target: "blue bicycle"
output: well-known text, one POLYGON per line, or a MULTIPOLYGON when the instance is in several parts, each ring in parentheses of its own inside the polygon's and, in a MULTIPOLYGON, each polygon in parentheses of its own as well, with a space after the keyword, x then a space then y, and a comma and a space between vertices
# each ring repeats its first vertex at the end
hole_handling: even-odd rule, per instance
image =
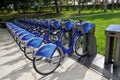
MULTIPOLYGON (((82 50, 85 46, 86 49, 85 43, 82 39, 84 35, 88 35, 87 34, 90 30, 91 28, 95 27, 95 25, 91 23, 78 22, 74 23, 70 21, 67 21, 63 27, 64 29, 63 34, 64 32, 64 36, 67 32, 73 31, 72 40, 69 46, 69 48, 66 48, 65 45, 64 47, 62 41, 61 40, 57 40, 55 44, 49 43, 44 45, 39 48, 35 54, 33 61, 33 66, 36 72, 38 72, 38 73, 43 75, 47 75, 55 71, 63 60, 66 55, 70 55, 74 52, 72 51, 78 52, 76 51, 80 48, 81 51, 81 47, 78 45, 82 45, 82 50), (74 25, 75 24, 77 25, 74 25), (79 28, 80 27, 82 28, 79 28)), ((83 55, 87 54, 87 50, 86 53, 82 51, 83 52, 79 51, 82 52, 78 55, 83 55)))
MULTIPOLYGON (((26 41, 27 42, 32 39, 32 38, 39 37, 41 36, 41 34, 44 34, 45 32, 42 33, 38 32, 38 22, 39 22, 38 20, 31 20, 26 23, 26 21, 22 20, 22 23, 20 23, 23 26, 24 29, 27 30, 22 32, 20 31, 15 33, 16 34, 16 41, 19 44, 21 50, 25 52, 25 49, 24 48, 25 48, 26 41), (28 24, 28 25, 27 25, 28 24)), ((48 37, 45 37, 46 38, 45 40, 47 40, 48 39, 48 37)), ((46 29, 49 30, 49 29, 46 29)), ((44 30, 43 31, 44 31, 44 30)), ((46 31, 47 32, 47 31, 46 31)))
POLYGON ((25 46, 25 51, 24 49, 25 53, 24 51, 26 57, 30 60, 32 61, 34 56, 34 54, 38 49, 40 46, 41 45, 45 44, 46 43, 51 43, 55 44, 56 40, 59 40, 61 37, 62 30, 60 26, 60 21, 56 20, 50 20, 50 27, 53 28, 47 31, 48 33, 45 35, 44 33, 43 38, 34 38, 28 41, 25 46), (48 36, 49 34, 49 38, 48 36))

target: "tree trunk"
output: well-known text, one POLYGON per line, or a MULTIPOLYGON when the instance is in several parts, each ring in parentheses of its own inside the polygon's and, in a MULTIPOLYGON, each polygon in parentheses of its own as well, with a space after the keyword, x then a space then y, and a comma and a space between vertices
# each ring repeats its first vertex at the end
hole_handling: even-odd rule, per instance
POLYGON ((1 13, 4 13, 4 9, 2 7, 1 9, 1 13))
POLYGON ((74 8, 73 8, 75 12, 75 4, 76 0, 74 0, 74 8))
POLYGON ((55 1, 56 13, 60 13, 58 5, 58 0, 53 0, 55 1))
POLYGON ((69 9, 68 0, 64 0, 66 1, 66 10, 69 11, 69 9))
POLYGON ((68 0, 66 0, 66 4, 68 4, 68 0))
POLYGON ((79 12, 77 13, 81 14, 80 13, 83 8, 81 7, 83 7, 83 3, 82 0, 79 0, 78 4, 79 2, 79 12), (82 2, 82 6, 81 4, 82 2))
POLYGON ((39 10, 38 12, 41 13, 41 7, 40 5, 39 10))
POLYGON ((112 0, 111 10, 113 13, 114 5, 114 0, 112 0))
POLYGON ((103 0, 104 2, 104 12, 107 12, 107 3, 108 1, 107 0, 103 0))
POLYGON ((61 12, 62 10, 62 8, 63 2, 60 0, 60 8, 59 6, 60 10, 61 12))
POLYGON ((119 4, 119 0, 117 0, 116 3, 116 7, 118 10, 119 6, 118 8, 119 4))
POLYGON ((96 0, 95 0, 94 5, 94 10, 96 10, 96 0))

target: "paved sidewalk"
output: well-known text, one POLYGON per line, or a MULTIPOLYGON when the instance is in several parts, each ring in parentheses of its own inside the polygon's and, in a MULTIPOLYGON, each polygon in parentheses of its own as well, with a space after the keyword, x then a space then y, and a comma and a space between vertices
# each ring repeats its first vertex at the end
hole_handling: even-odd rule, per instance
POLYGON ((90 69, 92 68, 88 68, 84 66, 78 62, 77 63, 74 59, 66 58, 65 59, 62 65, 53 73, 49 75, 45 76, 39 74, 35 72, 34 68, 33 70, 32 62, 26 59, 23 52, 21 52, 18 46, 13 39, 9 34, 7 30, 5 29, 0 29, 0 80, 109 80, 104 77, 98 72, 95 70, 90 69))

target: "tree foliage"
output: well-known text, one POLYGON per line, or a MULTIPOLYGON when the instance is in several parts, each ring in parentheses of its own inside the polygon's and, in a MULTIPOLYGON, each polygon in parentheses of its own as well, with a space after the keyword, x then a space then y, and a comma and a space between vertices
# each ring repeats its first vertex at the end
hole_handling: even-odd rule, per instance
MULTIPOLYGON (((84 9, 85 9, 88 7, 86 6, 88 2, 95 2, 91 5, 94 5, 94 10, 96 10, 96 8, 97 4, 95 3, 99 3, 101 0, 0 0, 0 11, 3 12, 7 10, 8 12, 12 11, 13 7, 15 9, 13 10, 20 12, 21 14, 21 12, 23 13, 27 11, 32 10, 39 12, 41 12, 42 8, 42 7, 46 7, 50 10, 52 10, 52 9, 56 11, 56 13, 59 13, 62 8, 65 8, 66 10, 70 10, 69 9, 72 5, 73 9, 74 10, 78 10, 75 8, 79 8, 79 13, 84 9), (78 5, 75 5, 76 2, 78 2, 78 5), (11 6, 15 5, 14 6, 14 7, 11 6)), ((111 6, 109 6, 108 1, 109 0, 102 0, 102 1, 100 5, 102 5, 101 9, 102 8, 104 12, 107 12, 107 9, 110 8, 111 8, 112 12, 114 8, 120 9, 119 8, 119 2, 120 0, 110 0, 112 1, 111 6)))

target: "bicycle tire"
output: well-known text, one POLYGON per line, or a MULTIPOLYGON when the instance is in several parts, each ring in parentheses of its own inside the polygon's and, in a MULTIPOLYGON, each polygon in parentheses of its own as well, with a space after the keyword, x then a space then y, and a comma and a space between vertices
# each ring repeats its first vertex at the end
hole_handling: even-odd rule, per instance
POLYGON ((35 50, 28 47, 25 47, 25 49, 24 53, 26 58, 31 61, 33 60, 34 51, 35 50), (28 48, 30 51, 28 53, 28 48))
POLYGON ((64 47, 69 48, 68 42, 69 44, 69 38, 66 33, 62 33, 60 39, 61 42, 64 47))
POLYGON ((21 41, 18 43, 21 51, 25 52, 24 49, 25 51, 25 47, 22 46, 22 42, 21 41))
POLYGON ((47 58, 44 57, 36 56, 34 57, 34 59, 33 59, 33 67, 37 73, 41 74, 41 75, 47 75, 53 73, 59 66, 61 61, 61 50, 59 48, 56 49, 57 52, 54 53, 58 53, 58 55, 53 57, 53 59, 51 58, 51 60, 48 60, 47 58), (55 60, 57 60, 57 61, 54 62, 53 60, 55 59, 55 60), (53 64, 57 64, 54 67, 53 64), (40 63, 37 63, 39 61, 40 63), (49 63, 46 65, 46 63, 49 63), (41 70, 40 67, 42 68, 41 70), (54 63, 52 64, 52 63, 54 63), (47 69, 47 68, 49 68, 47 69), (45 69, 43 70, 43 69, 45 69), (45 70, 45 72, 44 71, 45 70), (56 58, 56 59, 55 58, 56 58), (58 60, 57 59, 58 59, 58 60), (57 61, 58 61, 58 62, 57 61), (52 65, 51 64, 52 64, 52 65))
MULTIPOLYGON (((32 49, 28 46, 26 47, 25 48, 24 52, 26 59, 27 57, 27 59, 32 61, 34 57, 34 53, 35 51, 32 47, 32 49), (31 50, 29 51, 31 52, 27 52, 27 49, 31 50)), ((47 42, 43 41, 41 45, 45 44, 47 42)))
POLYGON ((76 39, 74 50, 76 54, 76 55, 81 56, 85 56, 87 53, 86 48, 86 44, 83 40, 83 37, 78 36, 76 39))

